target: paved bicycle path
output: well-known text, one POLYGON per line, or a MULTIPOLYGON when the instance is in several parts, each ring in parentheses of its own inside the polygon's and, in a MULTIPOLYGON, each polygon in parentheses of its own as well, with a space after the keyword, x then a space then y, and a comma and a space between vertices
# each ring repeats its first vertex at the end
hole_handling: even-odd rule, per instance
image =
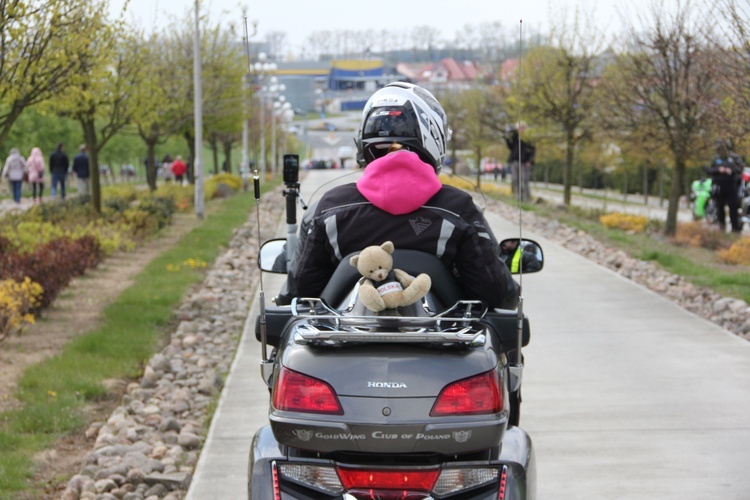
MULTIPOLYGON (((545 268, 540 274, 523 276, 525 309, 532 322, 532 340, 525 352, 527 366, 524 375, 521 423, 536 444, 539 499, 684 499, 699 493, 710 498, 750 499, 750 374, 750 343, 688 312, 660 296, 530 231, 523 235, 541 242, 546 255, 545 268)), ((256 300, 249 310, 247 326, 188 493, 187 499, 245 498, 249 450, 254 432, 267 422, 268 393, 259 376, 259 348, 251 328, 258 309, 256 300)), ((515 224, 490 213, 487 218, 499 238, 518 234, 515 224)), ((327 170, 311 173, 304 184, 311 190, 334 174, 327 170)), ((280 284, 280 277, 265 274, 267 301, 280 284)))

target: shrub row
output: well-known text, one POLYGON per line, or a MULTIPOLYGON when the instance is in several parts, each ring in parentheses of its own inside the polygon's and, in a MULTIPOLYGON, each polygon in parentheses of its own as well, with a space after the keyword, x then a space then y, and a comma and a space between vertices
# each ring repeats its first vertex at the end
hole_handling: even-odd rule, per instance
POLYGON ((77 239, 63 237, 46 242, 30 252, 8 251, 0 254, 0 280, 13 280, 22 284, 27 278, 41 286, 43 290, 40 300, 30 310, 31 314, 36 314, 51 303, 62 289, 68 284, 73 277, 80 276, 88 269, 96 267, 103 257, 101 247, 97 239, 92 236, 84 236, 77 239))

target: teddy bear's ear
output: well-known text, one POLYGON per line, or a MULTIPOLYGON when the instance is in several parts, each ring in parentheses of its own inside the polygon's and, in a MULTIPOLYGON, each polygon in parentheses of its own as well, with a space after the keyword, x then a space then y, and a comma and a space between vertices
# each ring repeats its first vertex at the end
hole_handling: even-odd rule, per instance
POLYGON ((357 264, 359 259, 359 255, 355 255, 350 258, 350 264, 355 267, 357 267, 357 264))
POLYGON ((382 249, 390 254, 392 254, 393 253, 395 249, 394 244, 390 241, 385 241, 381 246, 382 249))

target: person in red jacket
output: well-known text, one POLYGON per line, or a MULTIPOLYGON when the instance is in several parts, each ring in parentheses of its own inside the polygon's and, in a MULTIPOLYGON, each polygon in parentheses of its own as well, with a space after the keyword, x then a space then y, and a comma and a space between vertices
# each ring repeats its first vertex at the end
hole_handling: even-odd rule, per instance
POLYGON ((187 171, 187 167, 179 154, 173 163, 171 167, 177 183, 181 185, 183 182, 184 177, 187 171))

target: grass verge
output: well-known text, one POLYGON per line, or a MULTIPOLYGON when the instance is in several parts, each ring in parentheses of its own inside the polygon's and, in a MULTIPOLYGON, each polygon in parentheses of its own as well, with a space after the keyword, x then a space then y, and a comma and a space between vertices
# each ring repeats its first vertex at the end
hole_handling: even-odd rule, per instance
MULTIPOLYGON (((524 204, 523 208, 546 218, 557 220, 563 224, 583 231, 606 245, 623 250, 631 257, 647 261, 651 261, 670 273, 681 276, 697 286, 704 286, 724 296, 734 297, 750 303, 750 267, 739 265, 729 265, 718 261, 716 250, 676 244, 663 234, 664 223, 657 221, 651 221, 646 232, 640 233, 632 233, 617 229, 609 229, 600 224, 597 218, 604 213, 599 210, 589 210, 578 207, 570 207, 566 209, 544 204, 524 204)), ((492 195, 508 204, 516 203, 511 197, 492 195)), ((725 238, 728 247, 734 237, 728 234, 725 238)))
MULTIPOLYGON (((96 330, 82 334, 69 343, 59 355, 28 369, 20 380, 17 395, 22 404, 19 409, 0 414, 0 499, 18 498, 21 492, 36 486, 28 484, 34 473, 34 455, 46 449, 57 439, 79 431, 88 424, 84 415, 85 405, 107 397, 101 381, 112 378, 132 378, 140 375, 144 365, 164 340, 167 333, 164 328, 172 320, 174 311, 190 286, 204 279, 203 264, 215 259, 230 240, 234 229, 247 220, 254 203, 249 193, 242 193, 228 199, 209 203, 205 221, 182 238, 176 245, 153 260, 136 278, 134 283, 103 311, 102 326, 96 330)), ((264 190, 273 189, 274 184, 264 183, 264 190)))

